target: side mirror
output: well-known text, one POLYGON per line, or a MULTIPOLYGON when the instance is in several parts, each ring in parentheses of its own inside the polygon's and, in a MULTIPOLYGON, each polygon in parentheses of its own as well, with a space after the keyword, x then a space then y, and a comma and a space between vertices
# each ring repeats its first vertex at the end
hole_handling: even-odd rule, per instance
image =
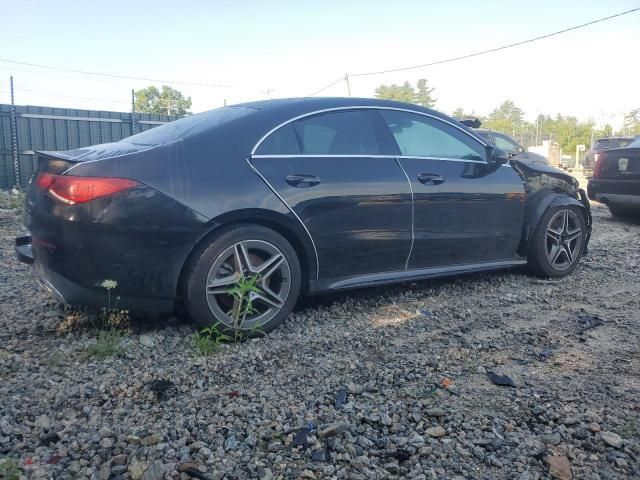
POLYGON ((503 165, 508 163, 511 157, 509 153, 497 147, 493 146, 486 146, 486 157, 489 164, 503 165))

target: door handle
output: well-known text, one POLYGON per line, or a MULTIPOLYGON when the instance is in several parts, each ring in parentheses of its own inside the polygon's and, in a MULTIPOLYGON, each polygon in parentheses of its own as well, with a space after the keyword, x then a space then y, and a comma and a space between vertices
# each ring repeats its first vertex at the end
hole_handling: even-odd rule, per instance
POLYGON ((294 187, 303 188, 314 186, 320 184, 321 180, 318 176, 306 174, 291 174, 286 177, 286 182, 290 185, 294 187))
POLYGON ((436 185, 444 183, 445 179, 441 175, 432 173, 421 173, 416 177, 421 183, 426 184, 431 184, 436 185))

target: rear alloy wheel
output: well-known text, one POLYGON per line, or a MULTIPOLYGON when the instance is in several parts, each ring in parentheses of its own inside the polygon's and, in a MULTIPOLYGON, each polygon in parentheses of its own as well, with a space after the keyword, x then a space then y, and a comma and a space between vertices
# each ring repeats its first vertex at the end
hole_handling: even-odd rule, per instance
POLYGON ((585 238, 585 223, 581 211, 575 207, 564 206, 550 209, 543 217, 535 233, 530 246, 529 267, 537 274, 549 277, 561 277, 573 273, 582 255, 585 238))
POLYGON ((189 274, 185 293, 187 308, 195 322, 203 326, 218 324, 219 329, 227 333, 267 333, 283 321, 296 303, 300 289, 301 274, 299 262, 294 249, 282 236, 270 229, 255 225, 241 225, 224 232, 213 240, 193 263, 189 274))

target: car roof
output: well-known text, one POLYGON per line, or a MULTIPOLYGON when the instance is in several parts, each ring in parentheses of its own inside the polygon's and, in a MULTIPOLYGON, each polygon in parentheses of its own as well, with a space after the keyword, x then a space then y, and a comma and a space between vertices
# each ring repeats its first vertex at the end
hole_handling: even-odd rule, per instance
POLYGON ((610 137, 601 137, 596 139, 596 143, 597 141, 610 140, 633 140, 637 138, 637 136, 612 136, 610 137))
POLYGON ((440 112, 414 104, 382 99, 345 97, 304 97, 254 101, 227 106, 188 116, 124 139, 120 142, 156 145, 211 133, 215 130, 224 131, 225 136, 235 132, 247 137, 246 141, 256 143, 268 132, 296 118, 327 110, 356 107, 389 108, 421 112, 449 123, 477 138, 479 142, 486 144, 486 140, 456 120, 440 112))
POLYGON ((405 109, 421 111, 446 120, 450 122, 451 118, 441 112, 415 104, 390 100, 373 98, 355 97, 302 97, 298 98, 290 98, 254 101, 232 105, 230 107, 241 107, 270 112, 279 112, 290 111, 297 114, 311 113, 317 110, 351 107, 381 107, 405 109))

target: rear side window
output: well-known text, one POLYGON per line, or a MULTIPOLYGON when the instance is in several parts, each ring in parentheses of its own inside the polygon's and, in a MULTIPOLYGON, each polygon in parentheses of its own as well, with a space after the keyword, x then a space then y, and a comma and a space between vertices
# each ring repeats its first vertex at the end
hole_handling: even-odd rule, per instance
POLYGON ((295 129, 291 122, 275 131, 262 142, 256 152, 256 154, 263 155, 275 155, 300 154, 300 148, 295 129))
POLYGON ((381 110, 380 112, 388 125, 394 137, 403 156, 411 156, 453 159, 461 159, 483 161, 485 157, 484 147, 477 141, 453 127, 443 122, 421 115, 401 111, 387 110, 381 110))
POLYGON ((375 155, 380 154, 380 147, 375 134, 373 121, 369 111, 343 111, 318 115, 307 119, 303 119, 295 122, 295 126, 301 143, 303 154, 314 155, 375 155))

